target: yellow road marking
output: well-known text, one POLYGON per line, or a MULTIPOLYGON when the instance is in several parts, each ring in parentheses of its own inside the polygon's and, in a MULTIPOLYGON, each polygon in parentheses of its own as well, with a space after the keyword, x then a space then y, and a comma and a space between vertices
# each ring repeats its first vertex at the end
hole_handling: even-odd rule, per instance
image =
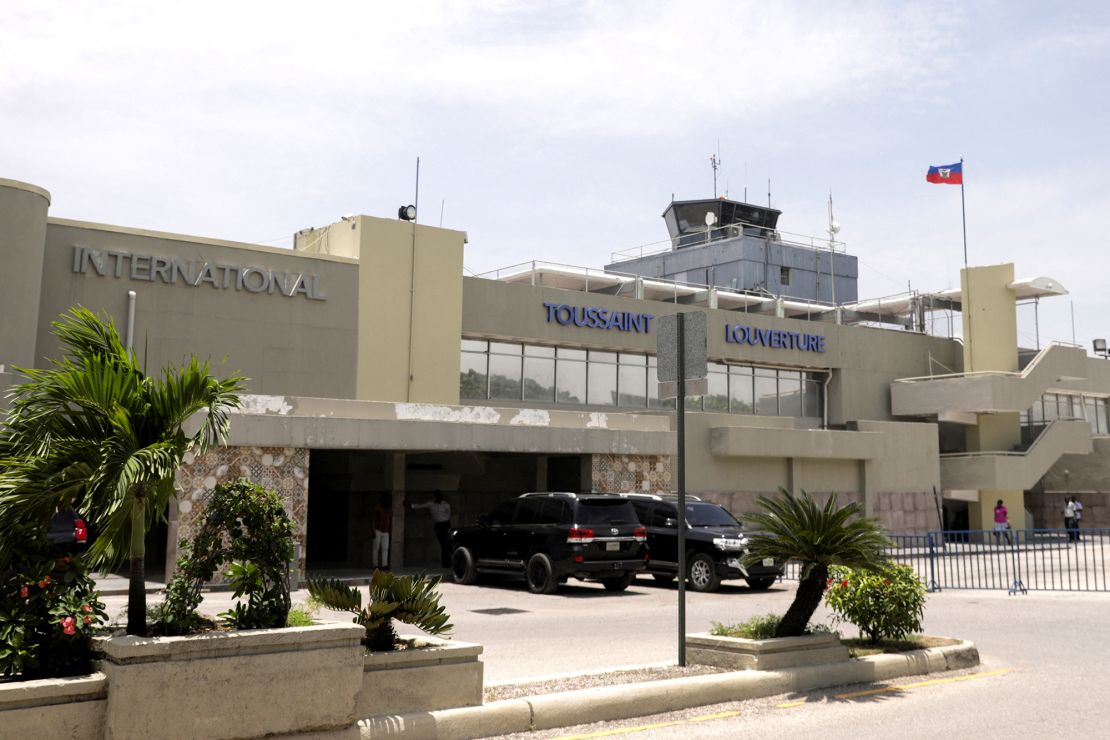
POLYGON ((835 699, 844 699, 855 698, 883 693, 900 691, 934 685, 958 682, 1003 675, 1009 673, 1012 669, 1001 669, 995 671, 929 680, 897 686, 883 687, 870 690, 834 695, 835 699))
MULTIPOLYGON (((959 682, 977 679, 1005 675, 1014 669, 1000 669, 993 671, 952 677, 933 679, 903 685, 884 687, 848 693, 834 695, 834 699, 849 699, 875 695, 884 693, 897 692, 934 685, 959 682)), ((808 703, 807 699, 777 704, 778 709, 786 709, 798 707, 808 703)))
POLYGON ((592 733, 559 737, 555 740, 587 740, 591 738, 597 738, 628 734, 679 725, 690 722, 701 722, 738 716, 740 711, 728 711, 715 714, 674 721, 600 731, 592 733))

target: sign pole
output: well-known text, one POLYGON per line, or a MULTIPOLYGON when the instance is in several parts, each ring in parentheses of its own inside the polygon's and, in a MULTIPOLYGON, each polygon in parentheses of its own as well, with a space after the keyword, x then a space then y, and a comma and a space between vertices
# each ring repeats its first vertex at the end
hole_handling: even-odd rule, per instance
POLYGON ((677 316, 677 411, 676 415, 677 437, 677 529, 678 535, 677 544, 678 620, 678 666, 686 667, 685 633, 686 629, 686 538, 685 497, 686 493, 685 470, 685 406, 686 384, 685 351, 685 314, 681 312, 677 316))

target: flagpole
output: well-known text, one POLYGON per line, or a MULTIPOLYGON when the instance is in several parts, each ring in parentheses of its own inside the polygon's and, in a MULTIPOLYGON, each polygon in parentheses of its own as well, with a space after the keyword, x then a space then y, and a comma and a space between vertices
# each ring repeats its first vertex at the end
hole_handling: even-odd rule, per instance
POLYGON ((961 212, 963 235, 964 263, 965 267, 966 293, 960 297, 963 304, 963 314, 966 319, 966 324, 963 328, 965 335, 964 340, 967 351, 968 366, 965 371, 974 372, 974 362, 971 343, 971 316, 969 308, 971 296, 971 283, 968 259, 966 229, 966 210, 964 192, 964 182, 962 167, 964 160, 961 156, 960 163, 961 176, 960 180, 961 190, 961 212))
POLYGON ((961 157, 960 161, 961 167, 961 210, 963 230, 963 238, 964 258, 965 270, 968 266, 967 240, 966 231, 966 214, 962 166, 965 160, 961 157))

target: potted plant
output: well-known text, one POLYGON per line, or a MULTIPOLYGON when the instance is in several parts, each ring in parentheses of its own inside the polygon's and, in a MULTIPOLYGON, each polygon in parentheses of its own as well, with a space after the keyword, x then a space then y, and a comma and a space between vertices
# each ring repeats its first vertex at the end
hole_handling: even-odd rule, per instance
POLYGON ((366 606, 359 591, 336 579, 309 579, 307 586, 313 598, 326 607, 355 614, 353 621, 365 628, 364 677, 357 710, 360 717, 478 705, 482 703, 483 667, 478 658, 483 649, 478 645, 436 638, 452 630, 446 610, 439 604, 439 577, 425 575, 399 576, 387 571, 375 570, 371 578, 366 606), (393 625, 394 620, 414 625, 431 636, 403 638, 398 636, 393 625))
POLYGON ((887 564, 885 550, 889 542, 874 519, 863 517, 863 506, 854 502, 840 507, 835 493, 820 507, 804 490, 798 496, 781 488, 778 498, 760 497, 757 501, 764 511, 746 516, 746 520, 755 532, 748 535, 748 551, 744 557, 745 564, 755 564, 772 557, 775 562, 797 561, 800 566, 799 584, 793 602, 775 627, 772 639, 758 640, 701 634, 687 636, 688 652, 692 661, 737 668, 773 669, 806 663, 832 662, 848 659, 849 653, 834 633, 820 631, 807 635, 807 627, 825 592, 831 567, 839 565, 869 571, 881 571, 887 564))

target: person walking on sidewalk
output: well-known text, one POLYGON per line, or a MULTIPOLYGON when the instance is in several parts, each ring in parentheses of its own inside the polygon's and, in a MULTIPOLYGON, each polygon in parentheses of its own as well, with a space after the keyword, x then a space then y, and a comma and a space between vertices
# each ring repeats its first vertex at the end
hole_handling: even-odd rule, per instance
POLYGON ((433 497, 433 501, 410 505, 412 509, 424 508, 429 509, 432 519, 435 534, 440 546, 441 554, 441 566, 445 568, 450 567, 451 561, 450 544, 449 539, 451 508, 449 503, 445 500, 441 491, 435 490, 433 497))
POLYGON ((1074 494, 1071 498, 1074 511, 1074 520, 1073 529, 1076 541, 1081 541, 1081 534, 1080 530, 1082 517, 1083 506, 1074 494))
POLYGON ((999 499, 994 510, 994 537, 996 541, 996 545, 1000 543, 1000 534, 1004 534, 1008 545, 1012 543, 1010 533, 1010 526, 1008 520, 1008 509, 1004 504, 1002 499, 999 499))
POLYGON ((1073 497, 1066 497, 1063 514, 1064 518, 1064 527, 1066 531, 1067 539, 1069 544, 1074 541, 1075 509, 1073 501, 1073 497))

